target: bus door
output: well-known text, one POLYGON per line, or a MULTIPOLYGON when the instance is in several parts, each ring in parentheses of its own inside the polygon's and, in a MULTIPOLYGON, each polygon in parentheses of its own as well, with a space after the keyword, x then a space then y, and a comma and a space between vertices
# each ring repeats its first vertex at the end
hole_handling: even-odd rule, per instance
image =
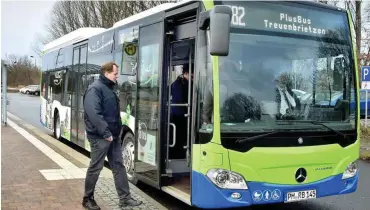
POLYGON ((170 42, 169 65, 167 83, 167 101, 168 103, 166 121, 167 133, 166 137, 167 142, 166 147, 166 174, 170 176, 174 174, 186 174, 190 172, 190 154, 191 142, 190 144, 191 132, 190 126, 191 120, 191 111, 192 89, 193 84, 192 77, 194 71, 193 67, 194 53, 194 39, 185 38, 187 39, 177 40, 170 42), (188 69, 188 78, 185 78, 184 69, 188 69))
POLYGON ((160 118, 160 110, 161 104, 160 92, 162 68, 162 62, 163 58, 162 54, 163 44, 163 22, 157 22, 139 28, 139 46, 138 55, 139 53, 137 72, 136 76, 137 78, 135 127, 135 160, 134 164, 135 168, 135 175, 142 181, 157 188, 160 188, 161 166, 161 159, 160 159, 162 140, 160 132, 160 128, 162 125, 160 118))
POLYGON ((53 117, 52 108, 53 96, 51 80, 51 74, 54 74, 51 72, 49 72, 45 75, 47 76, 46 81, 47 86, 46 95, 46 122, 47 128, 52 129, 54 124, 53 125, 52 115, 53 117))
POLYGON ((71 141, 76 144, 84 148, 85 146, 85 131, 83 113, 83 98, 84 92, 86 88, 85 84, 82 79, 86 76, 86 62, 87 46, 86 44, 74 48, 73 53, 73 70, 71 73, 73 80, 72 84, 71 111, 71 141))

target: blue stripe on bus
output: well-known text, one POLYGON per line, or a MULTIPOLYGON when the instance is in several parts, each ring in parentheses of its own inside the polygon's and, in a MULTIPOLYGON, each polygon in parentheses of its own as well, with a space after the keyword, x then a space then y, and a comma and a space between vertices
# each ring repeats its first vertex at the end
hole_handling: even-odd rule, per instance
POLYGON ((358 182, 358 171, 356 176, 342 181, 342 174, 330 177, 323 180, 308 184, 298 185, 282 185, 254 182, 248 182, 248 190, 238 190, 222 189, 217 187, 203 174, 193 171, 192 174, 192 205, 202 208, 223 208, 249 206, 257 204, 280 203, 286 201, 286 193, 291 192, 315 189, 317 198, 333 195, 336 195, 350 193, 356 191, 358 182), (232 193, 240 193, 240 199, 231 198, 232 193), (254 194, 262 196, 260 197, 257 196, 252 198, 254 194), (273 198, 272 200, 272 195, 280 195, 273 198), (264 197, 267 193, 269 198, 264 197))

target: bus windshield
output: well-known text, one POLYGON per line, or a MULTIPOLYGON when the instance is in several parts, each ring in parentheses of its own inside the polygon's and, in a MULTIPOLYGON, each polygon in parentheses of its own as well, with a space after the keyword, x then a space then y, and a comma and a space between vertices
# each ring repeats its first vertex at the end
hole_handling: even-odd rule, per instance
MULTIPOLYGON (((266 23, 262 30, 257 30, 256 19, 251 19, 249 23, 255 30, 249 30, 240 26, 244 19, 239 19, 238 26, 232 27, 230 37, 230 51, 228 56, 219 58, 220 96, 219 100, 220 106, 221 126, 222 130, 236 130, 249 131, 274 130, 282 128, 301 129, 311 128, 327 129, 308 122, 317 121, 329 124, 336 129, 354 129, 354 125, 350 123, 350 117, 355 114, 354 97, 354 76, 352 52, 352 48, 346 28, 336 28, 331 31, 323 25, 319 24, 316 29, 312 24, 307 31, 301 25, 303 32, 293 33, 282 33, 266 29, 266 23), (310 35, 314 27, 317 31, 320 27, 321 34, 310 35), (290 124, 282 123, 290 120, 290 124)), ((313 24, 313 20, 307 18, 306 22, 313 24)), ((262 25, 270 20, 262 19, 262 25)), ((332 22, 339 22, 335 18, 332 22)), ((289 23, 285 27, 289 29, 289 23)), ((247 9, 248 5, 243 5, 247 9)))

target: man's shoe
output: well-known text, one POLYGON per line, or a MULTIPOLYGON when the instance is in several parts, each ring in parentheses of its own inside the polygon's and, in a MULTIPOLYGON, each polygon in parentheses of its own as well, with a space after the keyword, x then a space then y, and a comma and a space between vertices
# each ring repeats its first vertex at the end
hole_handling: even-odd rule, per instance
POLYGON ((137 201, 132 198, 130 198, 126 200, 120 202, 120 207, 134 206, 138 206, 142 204, 142 201, 137 201))
POLYGON ((89 210, 100 210, 100 208, 96 203, 94 199, 88 199, 84 198, 82 204, 83 206, 89 210))

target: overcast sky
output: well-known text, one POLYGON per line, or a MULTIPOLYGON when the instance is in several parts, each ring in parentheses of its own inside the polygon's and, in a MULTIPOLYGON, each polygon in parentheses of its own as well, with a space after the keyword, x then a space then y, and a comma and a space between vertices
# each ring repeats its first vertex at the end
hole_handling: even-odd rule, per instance
POLYGON ((31 44, 35 41, 37 33, 44 35, 46 34, 44 25, 48 24, 50 20, 50 14, 55 0, 31 1, 7 1, 1 0, 1 58, 5 58, 5 54, 15 54, 19 56, 25 55, 30 56, 32 55, 37 57, 37 65, 41 64, 41 60, 34 52, 31 47, 31 44))

